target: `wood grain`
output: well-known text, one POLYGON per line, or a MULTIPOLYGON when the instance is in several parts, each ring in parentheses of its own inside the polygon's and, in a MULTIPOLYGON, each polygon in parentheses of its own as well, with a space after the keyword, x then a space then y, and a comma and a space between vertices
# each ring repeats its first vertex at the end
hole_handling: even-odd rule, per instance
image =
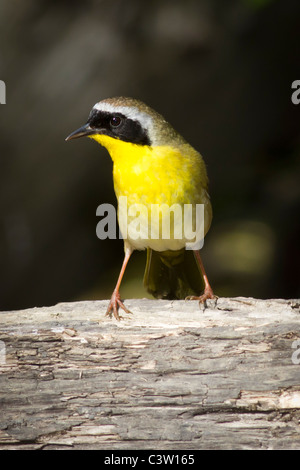
POLYGON ((300 339, 300 300, 262 300, 241 297, 236 298, 221 298, 202 309, 196 301, 128 300, 124 303, 134 313, 124 316, 120 322, 105 316, 108 301, 65 303, 47 307, 0 313, 0 449, 225 449, 300 449, 300 360, 300 348, 295 341, 300 339))

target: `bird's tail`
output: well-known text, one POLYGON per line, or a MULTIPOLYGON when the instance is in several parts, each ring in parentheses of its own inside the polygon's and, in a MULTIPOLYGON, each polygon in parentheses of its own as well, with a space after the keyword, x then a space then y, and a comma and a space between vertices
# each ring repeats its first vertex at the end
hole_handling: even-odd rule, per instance
POLYGON ((148 292, 152 294, 155 298, 170 299, 183 299, 191 295, 199 295, 204 288, 204 284, 202 276, 197 264, 192 250, 186 250, 157 252, 147 248, 147 260, 144 278, 144 285, 148 292))

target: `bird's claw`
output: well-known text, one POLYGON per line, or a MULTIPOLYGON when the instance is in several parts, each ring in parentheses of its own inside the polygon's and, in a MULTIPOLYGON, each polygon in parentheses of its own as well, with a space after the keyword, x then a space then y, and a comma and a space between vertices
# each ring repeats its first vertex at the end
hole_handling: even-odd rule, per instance
POLYGON ((213 291, 210 287, 206 287, 208 288, 205 288, 204 293, 200 296, 189 296, 184 300, 197 300, 199 301, 199 305, 204 304, 206 304, 206 301, 209 299, 215 300, 216 303, 218 299, 218 296, 215 295, 213 291))
POLYGON ((111 299, 106 312, 106 316, 112 317, 112 313, 116 319, 116 320, 120 321, 122 317, 120 316, 118 312, 119 308, 122 308, 126 313, 131 314, 131 313, 125 306, 121 300, 120 295, 118 291, 114 291, 112 295, 111 299))

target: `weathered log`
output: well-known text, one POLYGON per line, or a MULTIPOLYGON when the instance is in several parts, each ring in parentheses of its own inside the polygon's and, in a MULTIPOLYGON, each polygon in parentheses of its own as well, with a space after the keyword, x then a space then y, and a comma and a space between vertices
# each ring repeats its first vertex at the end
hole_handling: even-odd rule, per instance
POLYGON ((129 300, 125 303, 133 313, 123 315, 121 322, 105 317, 106 301, 63 303, 54 306, 1 313, 0 344, 0 449, 55 449, 59 448, 94 449, 300 449, 300 300, 261 300, 240 297, 218 299, 216 305, 212 300, 204 311, 195 301, 129 300))

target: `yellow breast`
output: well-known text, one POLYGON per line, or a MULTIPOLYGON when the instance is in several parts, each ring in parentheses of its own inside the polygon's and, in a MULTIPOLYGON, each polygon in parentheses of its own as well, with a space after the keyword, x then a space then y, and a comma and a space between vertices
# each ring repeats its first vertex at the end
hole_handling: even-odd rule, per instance
MULTIPOLYGON (((115 192, 118 200, 122 196, 126 196, 128 207, 135 204, 142 204, 149 208, 154 204, 166 204, 170 206, 177 204, 181 205, 188 204, 206 204, 205 234, 208 230, 211 220, 211 209, 207 189, 207 177, 204 163, 200 154, 187 144, 177 148, 166 146, 143 146, 126 142, 103 135, 92 135, 91 137, 107 148, 114 163, 113 169, 114 185, 115 192)), ((157 240, 153 249, 160 251, 167 249, 177 249, 182 248, 184 242, 173 242, 166 248, 168 242, 162 243, 157 240)), ((119 214, 120 227, 122 232, 122 221, 119 214)), ((139 249, 150 245, 143 246, 134 246, 139 249)))

